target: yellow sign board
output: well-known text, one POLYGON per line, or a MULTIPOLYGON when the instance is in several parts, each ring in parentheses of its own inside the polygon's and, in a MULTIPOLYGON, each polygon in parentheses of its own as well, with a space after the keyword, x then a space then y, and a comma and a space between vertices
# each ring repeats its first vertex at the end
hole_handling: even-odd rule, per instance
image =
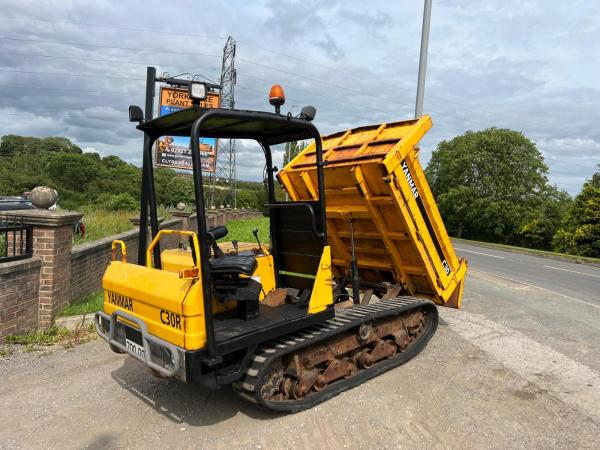
MULTIPOLYGON (((186 137, 168 136, 163 136, 157 141, 156 152, 156 165, 166 167, 177 169, 192 169, 192 159, 190 147, 190 138, 186 137)), ((183 89, 170 87, 161 87, 160 92, 159 115, 164 116, 193 106, 191 99, 189 97, 187 89, 183 89)), ((200 138, 200 148, 202 172, 214 173, 215 169, 215 159, 217 144, 216 138, 200 138)), ((218 108, 220 104, 220 97, 218 93, 208 92, 205 100, 200 102, 200 107, 205 108, 218 108)))

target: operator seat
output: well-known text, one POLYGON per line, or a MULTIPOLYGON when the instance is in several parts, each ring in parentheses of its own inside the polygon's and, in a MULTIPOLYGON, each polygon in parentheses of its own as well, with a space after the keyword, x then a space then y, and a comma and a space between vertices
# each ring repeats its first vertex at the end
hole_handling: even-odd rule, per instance
POLYGON ((256 269, 258 264, 254 255, 235 255, 224 255, 210 260, 209 265, 211 274, 215 275, 234 274, 250 276, 253 274, 256 269))
POLYGON ((218 226, 210 229, 207 232, 209 243, 212 247, 213 257, 209 262, 209 267, 212 275, 227 275, 232 274, 251 276, 256 269, 258 264, 254 255, 250 253, 238 254, 226 254, 218 247, 217 240, 225 237, 228 233, 228 229, 224 226, 218 226))
POLYGON ((225 226, 218 226, 207 231, 207 237, 212 248, 213 256, 209 262, 210 275, 216 299, 220 302, 237 301, 237 315, 240 319, 247 320, 256 319, 259 315, 259 297, 262 290, 262 284, 252 277, 258 265, 256 258, 253 254, 225 254, 217 244, 217 240, 227 235, 228 231, 225 226))

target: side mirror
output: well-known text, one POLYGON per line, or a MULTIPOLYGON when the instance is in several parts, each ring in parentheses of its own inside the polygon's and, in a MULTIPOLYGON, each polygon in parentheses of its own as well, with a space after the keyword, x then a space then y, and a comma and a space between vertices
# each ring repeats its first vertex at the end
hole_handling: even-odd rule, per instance
POLYGON ((303 120, 311 121, 315 118, 316 114, 316 108, 312 106, 304 106, 301 111, 300 116, 300 118, 305 119, 303 120))
POLYGON ((130 105, 129 108, 129 121, 132 122, 140 122, 144 120, 144 114, 142 110, 139 106, 135 105, 130 105))

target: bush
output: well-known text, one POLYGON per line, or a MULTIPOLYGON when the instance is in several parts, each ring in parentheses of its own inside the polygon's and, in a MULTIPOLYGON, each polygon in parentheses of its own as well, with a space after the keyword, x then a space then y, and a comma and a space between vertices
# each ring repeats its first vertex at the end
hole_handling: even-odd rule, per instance
POLYGON ((103 194, 98 198, 97 205, 101 208, 110 211, 129 211, 137 209, 139 205, 138 201, 132 197, 129 193, 121 193, 115 195, 107 194, 103 194))
POLYGON ((599 170, 594 174, 592 178, 584 183, 582 190, 577 196, 568 211, 560 228, 554 236, 553 246, 556 251, 597 258, 600 257, 600 165, 599 170))

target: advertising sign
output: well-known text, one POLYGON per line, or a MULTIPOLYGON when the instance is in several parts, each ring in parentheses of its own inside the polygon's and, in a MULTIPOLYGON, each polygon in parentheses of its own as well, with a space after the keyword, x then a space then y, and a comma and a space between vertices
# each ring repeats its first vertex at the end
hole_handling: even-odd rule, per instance
MULTIPOLYGON (((186 137, 168 136, 163 136, 158 139, 156 149, 156 165, 166 167, 177 169, 192 169, 192 159, 190 147, 190 138, 186 137)), ((164 116, 192 106, 192 102, 188 94, 188 90, 184 89, 168 87, 161 87, 160 92, 160 106, 159 115, 164 116)), ((200 138, 200 148, 202 172, 214 173, 215 169, 215 159, 217 144, 216 138, 200 138)), ((205 101, 200 102, 200 106, 204 108, 219 108, 220 100, 219 94, 208 92, 207 97, 205 101)))

